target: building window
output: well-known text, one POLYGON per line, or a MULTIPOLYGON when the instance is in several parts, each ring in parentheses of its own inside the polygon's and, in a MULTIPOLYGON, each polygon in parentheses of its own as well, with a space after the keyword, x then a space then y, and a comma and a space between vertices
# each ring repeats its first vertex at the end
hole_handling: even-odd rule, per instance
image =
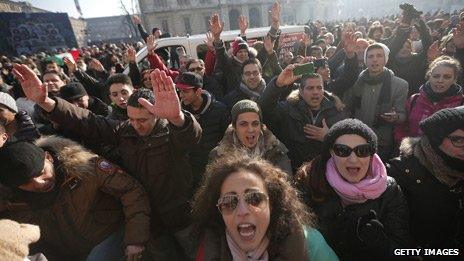
POLYGON ((162 20, 162 31, 165 32, 169 32, 169 30, 168 21, 166 20, 162 20))
POLYGON ((190 0, 177 0, 178 5, 181 6, 190 6, 190 0))
POLYGON ((184 22, 185 30, 187 34, 191 34, 191 30, 192 32, 191 28, 190 19, 189 17, 185 17, 183 18, 184 22))
POLYGON ((169 6, 167 4, 167 0, 154 0, 154 5, 155 9, 157 7, 165 7, 169 6))

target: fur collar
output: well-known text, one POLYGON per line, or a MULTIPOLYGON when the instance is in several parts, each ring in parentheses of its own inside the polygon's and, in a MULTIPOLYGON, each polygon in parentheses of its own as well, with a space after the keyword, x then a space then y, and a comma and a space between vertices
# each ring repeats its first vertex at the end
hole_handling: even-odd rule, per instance
POLYGON ((46 151, 51 152, 60 163, 59 167, 64 170, 66 174, 76 177, 82 178, 86 175, 93 175, 95 171, 95 164, 89 164, 89 162, 93 161, 99 156, 91 152, 72 140, 57 136, 44 136, 36 141, 35 144, 46 151))
POLYGON ((414 150, 415 146, 419 143, 420 139, 420 137, 407 137, 402 140, 399 150, 400 150, 400 155, 406 157, 412 156, 414 154, 414 150))

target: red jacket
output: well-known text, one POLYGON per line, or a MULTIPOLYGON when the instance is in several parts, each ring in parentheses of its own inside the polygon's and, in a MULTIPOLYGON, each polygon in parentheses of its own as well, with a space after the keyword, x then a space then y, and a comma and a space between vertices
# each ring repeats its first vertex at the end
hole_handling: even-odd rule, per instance
POLYGON ((174 81, 177 77, 179 74, 180 73, 176 70, 171 70, 165 66, 157 54, 148 54, 148 56, 147 57, 149 62, 152 69, 158 69, 165 72, 167 76, 171 77, 173 80, 174 81))
POLYGON ((213 76, 216 60, 216 55, 214 51, 215 50, 212 50, 208 49, 205 58, 205 75, 213 76))
POLYGON ((422 87, 419 93, 414 94, 408 99, 406 104, 407 120, 400 124, 396 125, 394 132, 395 143, 400 143, 403 138, 408 137, 417 137, 423 134, 419 127, 419 123, 424 119, 428 117, 439 110, 446 108, 451 108, 463 105, 464 99, 463 93, 462 91, 457 95, 445 98, 437 103, 430 101, 422 87))

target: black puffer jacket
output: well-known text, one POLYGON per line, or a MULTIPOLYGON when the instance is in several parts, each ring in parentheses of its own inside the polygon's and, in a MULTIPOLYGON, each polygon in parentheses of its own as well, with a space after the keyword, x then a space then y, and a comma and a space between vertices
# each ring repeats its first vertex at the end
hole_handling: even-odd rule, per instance
POLYGON ((455 187, 451 188, 441 182, 432 174, 431 170, 422 165, 418 158, 414 154, 414 149, 419 139, 410 139, 403 140, 401 148, 402 156, 394 159, 387 166, 389 170, 389 175, 393 176, 398 182, 402 189, 409 206, 411 234, 415 240, 417 245, 423 248, 450 249, 464 249, 464 182, 462 182, 455 187))
POLYGON ((289 150, 289 158, 291 159, 293 168, 296 169, 300 167, 303 162, 309 161, 321 153, 322 142, 315 140, 306 137, 303 129, 306 124, 311 124, 322 128, 322 121, 324 118, 329 128, 334 124, 339 121, 347 118, 347 113, 336 109, 333 97, 325 96, 321 104, 320 112, 316 115, 312 115, 308 106, 301 97, 298 90, 292 92, 288 97, 286 101, 278 102, 279 97, 281 93, 286 91, 288 88, 280 88, 275 85, 276 78, 267 85, 261 98, 261 107, 263 111, 264 121, 278 139, 284 143, 289 150))
POLYGON ((201 139, 200 139, 199 143, 193 146, 189 153, 191 166, 193 171, 195 186, 200 181, 203 173, 208 162, 208 156, 211 150, 218 145, 219 142, 222 138, 226 129, 230 122, 229 112, 224 104, 215 100, 208 91, 203 91, 202 95, 203 99, 203 104, 199 111, 195 111, 190 107, 185 107, 197 120, 203 130, 201 139))
POLYGON ((343 207, 340 200, 339 196, 335 194, 330 198, 322 202, 314 202, 309 199, 303 188, 306 203, 311 207, 317 216, 319 221, 319 230, 323 235, 327 242, 336 253, 341 260, 390 260, 393 256, 395 248, 408 248, 410 245, 410 241, 408 221, 409 219, 407 205, 400 188, 396 182, 392 177, 388 177, 386 191, 379 197, 373 200, 369 200, 360 204, 354 204, 343 207), (382 246, 377 248, 369 247, 357 237, 357 230, 358 220, 362 217, 368 214, 373 209, 377 214, 377 219, 383 224, 385 233, 387 238, 382 246))

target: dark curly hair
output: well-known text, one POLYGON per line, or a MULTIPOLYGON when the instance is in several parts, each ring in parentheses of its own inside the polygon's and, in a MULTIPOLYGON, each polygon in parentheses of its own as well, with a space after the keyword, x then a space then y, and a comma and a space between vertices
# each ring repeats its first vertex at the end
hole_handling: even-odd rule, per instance
POLYGON ((314 227, 315 216, 310 211, 300 200, 297 190, 293 187, 288 180, 286 173, 264 160, 241 155, 230 155, 232 156, 222 158, 208 165, 202 185, 196 193, 193 204, 193 233, 195 238, 201 238, 208 228, 219 234, 224 232, 225 225, 221 215, 216 206, 218 198, 219 200, 221 187, 226 178, 233 173, 244 171, 254 173, 264 180, 265 186, 268 192, 271 212, 270 217, 270 223, 267 232, 270 242, 268 250, 271 257, 282 251, 282 242, 291 234, 296 232, 304 226, 314 227))

